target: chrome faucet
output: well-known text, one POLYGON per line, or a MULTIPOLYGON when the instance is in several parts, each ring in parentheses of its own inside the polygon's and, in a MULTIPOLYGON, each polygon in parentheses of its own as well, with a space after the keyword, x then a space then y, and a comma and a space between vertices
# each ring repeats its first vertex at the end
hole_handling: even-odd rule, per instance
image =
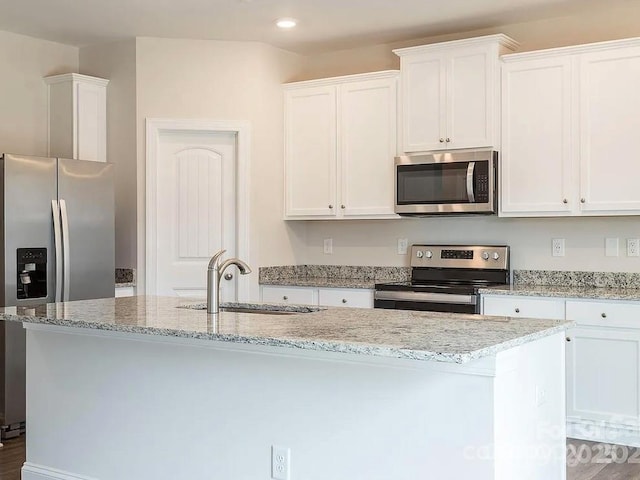
POLYGON ((209 263, 207 273, 207 311, 210 315, 219 313, 220 286, 221 280, 225 270, 231 265, 237 265, 240 274, 245 275, 251 273, 251 268, 244 262, 236 258, 228 259, 221 263, 218 259, 227 251, 223 249, 213 255, 209 263))

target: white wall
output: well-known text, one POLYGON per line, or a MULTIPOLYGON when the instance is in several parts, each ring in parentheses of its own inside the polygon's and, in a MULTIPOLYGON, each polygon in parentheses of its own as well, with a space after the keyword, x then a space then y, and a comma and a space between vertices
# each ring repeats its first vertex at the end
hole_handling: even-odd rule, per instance
MULTIPOLYGON (((545 269, 603 271, 640 271, 640 259, 625 257, 626 238, 640 238, 640 217, 568 219, 500 219, 495 217, 463 218, 410 219, 385 221, 308 222, 305 263, 384 265, 408 265, 408 257, 396 255, 397 238, 408 238, 410 243, 494 243, 509 244, 512 248, 512 266, 517 269, 545 269), (604 257, 605 237, 620 237, 621 257, 604 257), (566 238, 566 256, 562 258, 551 257, 551 238, 566 238), (323 238, 333 238, 334 255, 323 255, 323 238)), ((640 36, 640 2, 591 5, 579 15, 509 25, 470 32, 419 39, 323 54, 309 58, 298 80, 373 71, 399 67, 399 59, 392 53, 391 49, 459 38, 499 33, 508 34, 521 43, 521 51, 547 48, 636 36, 640 36)))
POLYGON ((136 41, 131 40, 80 48, 80 73, 109 79, 107 95, 107 153, 108 161, 116 164, 115 177, 115 266, 123 268, 136 268, 137 233, 136 188, 137 163, 136 134, 136 41))
MULTIPOLYGON (((283 107, 281 85, 296 74, 303 59, 296 55, 260 43, 138 38, 136 68, 137 84, 138 198, 139 212, 144 212, 145 186, 145 118, 192 118, 248 121, 251 125, 252 138, 251 153, 251 194, 250 245, 252 266, 299 263, 303 260, 306 249, 304 242, 305 225, 283 223, 283 107)), ((138 225, 138 264, 140 273, 145 258, 144 231, 144 216, 140 215, 138 225)), ((257 298, 257 270, 252 277, 252 295, 257 298)), ((144 280, 140 274, 137 281, 142 284, 144 280)))
POLYGON ((0 113, 0 152, 4 152, 47 156, 47 119, 48 115, 47 90, 43 77, 51 75, 78 71, 78 48, 6 32, 0 31, 0 113))

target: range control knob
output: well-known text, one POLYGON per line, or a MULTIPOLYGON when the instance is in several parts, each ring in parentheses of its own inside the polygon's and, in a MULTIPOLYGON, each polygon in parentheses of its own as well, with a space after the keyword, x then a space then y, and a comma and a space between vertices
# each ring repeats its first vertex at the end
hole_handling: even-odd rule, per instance
POLYGON ((431 251, 427 250, 425 253, 426 258, 430 258, 429 259, 433 257, 433 253, 431 251))
POLYGON ((489 259, 490 257, 489 252, 484 251, 482 254, 482 257, 485 261, 489 259))
POLYGON ((424 254, 422 251, 417 251, 416 256, 418 258, 423 258, 424 254))
POLYGON ((497 261, 498 260, 500 259, 500 256, 498 252, 494 252, 492 256, 493 259, 497 261))

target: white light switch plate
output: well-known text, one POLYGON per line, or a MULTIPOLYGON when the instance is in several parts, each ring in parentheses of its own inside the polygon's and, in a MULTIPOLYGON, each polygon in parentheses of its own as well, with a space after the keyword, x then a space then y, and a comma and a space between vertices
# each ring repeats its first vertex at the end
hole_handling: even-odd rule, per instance
POLYGON ((324 254, 333 254, 333 241, 330 237, 329 239, 324 239, 324 254))
POLYGON ((630 257, 636 257, 640 256, 640 240, 636 238, 631 238, 627 239, 627 256, 630 257))
POLYGON ((408 250, 408 239, 404 238, 399 238, 397 242, 397 254, 400 255, 406 255, 408 250))
POLYGON ((619 238, 605 238, 605 256, 610 257, 615 257, 619 256, 619 238))

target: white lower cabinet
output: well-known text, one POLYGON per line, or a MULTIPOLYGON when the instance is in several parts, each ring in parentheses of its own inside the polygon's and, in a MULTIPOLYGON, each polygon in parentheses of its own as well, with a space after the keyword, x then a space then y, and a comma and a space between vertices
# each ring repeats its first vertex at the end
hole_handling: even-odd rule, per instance
POLYGON ((483 296, 483 315, 505 316, 527 318, 565 319, 565 303, 564 299, 557 299, 511 296, 503 296, 487 297, 483 296))
POLYGON ((343 307, 364 308, 373 308, 373 290, 366 289, 344 288, 328 288, 306 287, 282 286, 269 286, 261 286, 261 298, 263 303, 279 303, 343 307))
POLYGON ((135 296, 135 287, 116 287, 115 290, 115 297, 128 297, 135 296))
POLYGON ((504 296, 483 296, 482 303, 484 315, 523 316, 537 318, 574 320, 576 325, 566 331, 566 379, 567 435, 573 438, 626 445, 640 446, 640 302, 504 296))

